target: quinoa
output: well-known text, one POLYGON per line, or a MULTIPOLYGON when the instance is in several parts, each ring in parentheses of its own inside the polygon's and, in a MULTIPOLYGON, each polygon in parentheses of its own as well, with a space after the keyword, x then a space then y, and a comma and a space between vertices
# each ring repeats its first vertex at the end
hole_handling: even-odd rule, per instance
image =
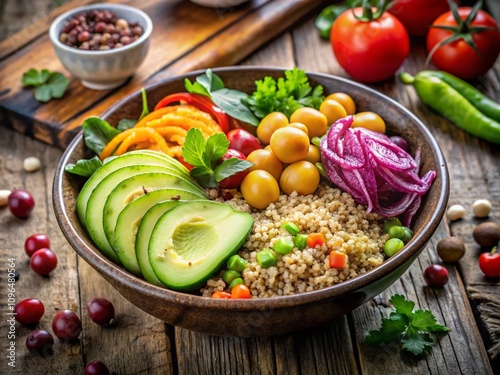
MULTIPOLYGON (((281 195, 276 203, 271 204, 264 210, 252 209, 239 193, 226 202, 238 210, 250 213, 254 219, 254 227, 238 254, 249 262, 242 274, 243 281, 250 289, 252 297, 269 297, 289 295, 321 289, 356 277, 382 264, 384 260, 383 246, 388 237, 380 224, 382 217, 374 213, 367 213, 365 207, 356 203, 352 196, 326 184, 321 184, 315 194, 303 196, 294 192, 289 195, 281 195), (302 251, 295 247, 288 255, 277 255, 277 263, 269 268, 262 268, 257 261, 257 252, 265 248, 272 248, 279 237, 292 236, 281 226, 287 222, 294 222, 299 228, 301 234, 322 233, 326 240, 326 244, 313 248, 307 247, 302 251), (338 269, 329 267, 329 254, 332 249, 345 253, 348 258, 346 268, 338 269)), ((210 296, 216 291, 227 290, 227 285, 222 279, 223 270, 209 281, 201 290, 203 296, 210 296)))

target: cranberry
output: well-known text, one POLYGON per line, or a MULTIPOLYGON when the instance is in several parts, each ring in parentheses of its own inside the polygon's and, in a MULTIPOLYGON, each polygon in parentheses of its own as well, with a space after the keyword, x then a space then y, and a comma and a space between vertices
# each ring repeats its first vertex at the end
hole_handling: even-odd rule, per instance
POLYGON ((435 287, 441 287, 445 285, 448 281, 448 272, 446 268, 440 265, 435 264, 427 267, 424 272, 424 278, 428 286, 435 287))
POLYGON ((33 197, 27 190, 18 189, 11 192, 8 199, 8 206, 13 215, 21 219, 25 219, 29 216, 35 205, 35 202, 33 197))
POLYGON ((37 330, 28 335, 26 341, 26 345, 27 349, 31 352, 35 351, 44 356, 48 355, 52 353, 52 349, 54 342, 53 336, 48 332, 44 330, 37 330))
POLYGON ((52 329, 54 333, 59 339, 64 340, 73 340, 77 339, 80 334, 82 330, 82 326, 81 321, 77 314, 70 310, 61 310, 54 315, 52 322, 52 329))
POLYGON ((30 257, 34 254, 33 253, 40 249, 45 248, 50 248, 50 241, 47 235, 43 234, 34 234, 27 238, 24 245, 25 250, 26 254, 30 257))
POLYGON ((110 371, 109 370, 105 364, 99 361, 93 361, 89 363, 88 363, 85 368, 85 375, 110 375, 110 371))
POLYGON ((91 320, 96 323, 103 326, 108 326, 112 324, 115 314, 114 306, 110 301, 104 298, 95 298, 88 302, 87 307, 88 314, 91 320))
POLYGON ((30 265, 33 271, 41 275, 46 276, 50 274, 57 266, 57 257, 55 253, 51 249, 47 248, 43 248, 36 251, 32 256, 30 260, 30 265))
POLYGON ((30 298, 18 302, 15 306, 15 319, 21 324, 25 326, 33 325, 39 322, 45 312, 43 303, 39 300, 34 298, 30 298))

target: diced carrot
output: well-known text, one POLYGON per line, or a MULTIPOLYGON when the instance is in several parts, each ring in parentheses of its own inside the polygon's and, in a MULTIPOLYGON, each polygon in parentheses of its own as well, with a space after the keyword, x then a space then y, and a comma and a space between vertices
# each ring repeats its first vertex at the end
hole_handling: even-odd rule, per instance
POLYGON ((330 268, 345 268, 347 264, 347 256, 346 254, 339 251, 330 251, 329 258, 329 262, 330 268))
POLYGON ((306 242, 308 247, 314 248, 319 245, 320 246, 326 243, 326 240, 324 236, 320 233, 310 233, 307 237, 307 238, 306 242))
POLYGON ((232 298, 247 299, 251 297, 250 289, 244 284, 236 284, 231 290, 231 294, 232 298))

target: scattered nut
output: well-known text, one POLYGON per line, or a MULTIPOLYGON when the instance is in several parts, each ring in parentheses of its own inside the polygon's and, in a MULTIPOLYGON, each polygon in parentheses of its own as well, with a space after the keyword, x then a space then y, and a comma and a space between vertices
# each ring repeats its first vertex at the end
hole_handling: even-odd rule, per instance
POLYGON ((463 241, 461 238, 452 236, 454 237, 445 238, 438 242, 437 247, 437 252, 440 258, 445 262, 449 263, 456 262, 462 258, 465 252, 465 246, 463 241))
POLYGON ((462 205, 456 204, 449 207, 447 212, 447 216, 449 220, 453 221, 461 219, 465 215, 466 211, 464 207, 462 205))
POLYGON ((480 246, 485 247, 492 247, 498 244, 500 240, 500 225, 494 222, 483 222, 474 228, 473 233, 473 238, 480 246))
POLYGON ((472 206, 472 210, 475 216, 481 218, 483 218, 488 217, 491 211, 492 207, 492 205, 490 201, 486 199, 479 199, 474 202, 472 206))
POLYGON ((39 159, 37 157, 31 156, 32 157, 28 157, 23 160, 23 166, 24 170, 28 172, 32 172, 36 171, 41 167, 41 163, 39 159))
POLYGON ((11 192, 11 190, 0 190, 0 207, 2 206, 6 206, 8 203, 8 197, 10 196, 11 192))

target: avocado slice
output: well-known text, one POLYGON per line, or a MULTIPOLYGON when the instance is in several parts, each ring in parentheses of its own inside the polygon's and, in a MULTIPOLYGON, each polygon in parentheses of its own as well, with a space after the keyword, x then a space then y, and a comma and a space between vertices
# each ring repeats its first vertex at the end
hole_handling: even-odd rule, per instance
POLYGON ((156 203, 147 211, 140 222, 137 232, 135 244, 136 258, 141 272, 145 280, 157 286, 165 286, 156 276, 149 261, 148 250, 151 234, 158 219, 168 210, 179 204, 179 201, 174 201, 170 200, 156 203))
POLYGON ((182 291, 193 291, 199 288, 212 276, 217 272, 230 256, 237 252, 245 241, 253 225, 254 220, 250 214, 235 210, 231 205, 208 200, 206 201, 188 201, 169 210, 159 218, 151 234, 148 251, 150 263, 155 274, 164 285, 171 289, 182 291))
POLYGON ((201 199, 200 195, 184 189, 173 189, 169 188, 165 189, 154 190, 137 198, 125 206, 118 216, 116 222, 113 239, 111 243, 116 254, 125 268, 130 272, 136 275, 141 276, 141 271, 137 261, 135 244, 137 231, 140 223, 144 215, 152 206, 161 201, 168 201, 178 203, 182 200, 192 200, 201 199))
POLYGON ((141 173, 128 178, 120 182, 109 194, 106 200, 103 210, 103 226, 105 235, 108 242, 112 245, 114 236, 117 219, 122 210, 131 202, 148 192, 155 190, 167 188, 182 189, 189 191, 200 199, 208 199, 204 191, 200 186, 195 184, 181 176, 168 171, 160 173, 141 173))
POLYGON ((175 159, 163 153, 149 150, 138 150, 131 151, 119 156, 107 158, 102 166, 92 174, 92 176, 86 181, 77 198, 76 209, 78 217, 82 225, 86 226, 86 222, 85 218, 88 200, 92 192, 99 183, 107 176, 119 168, 131 165, 163 165, 184 174, 189 175, 189 171, 179 162, 175 159))
MULTIPOLYGON (((119 264, 121 264, 105 235, 103 221, 105 217, 104 207, 108 197, 114 188, 124 180, 133 176, 143 174, 151 175, 154 171, 159 179, 155 182, 155 186, 164 188, 169 186, 173 181, 177 182, 177 187, 191 186, 191 182, 188 182, 177 175, 172 174, 171 168, 158 165, 129 165, 116 170, 104 178, 93 190, 88 200, 85 217, 86 221, 87 230, 92 239, 99 249, 110 259, 119 264)), ((203 192, 202 188, 198 187, 199 191, 203 192)), ((145 186, 144 184, 138 186, 145 186)), ((133 188, 137 189, 137 186, 133 188)))

